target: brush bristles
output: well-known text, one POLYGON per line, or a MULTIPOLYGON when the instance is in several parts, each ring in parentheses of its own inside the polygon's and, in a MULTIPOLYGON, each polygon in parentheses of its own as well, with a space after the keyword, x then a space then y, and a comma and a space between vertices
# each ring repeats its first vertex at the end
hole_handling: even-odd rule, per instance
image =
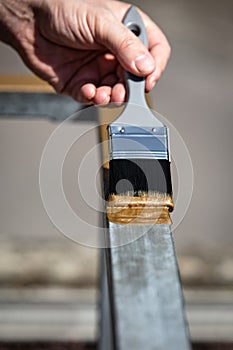
POLYGON ((149 193, 156 193, 172 195, 172 191, 170 167, 170 163, 168 160, 148 159, 114 159, 110 161, 109 182, 109 193, 119 195, 125 195, 129 194, 133 196, 141 196, 142 193, 148 194, 149 193))
POLYGON ((165 207, 169 208, 169 211, 172 212, 174 208, 174 205, 172 197, 170 195, 158 193, 150 191, 150 192, 146 193, 142 193, 141 192, 139 196, 134 196, 133 193, 129 192, 128 194, 124 195, 110 195, 108 201, 108 207, 129 207, 129 208, 141 206, 146 207, 165 207))
POLYGON ((173 210, 174 206, 171 196, 159 193, 152 192, 144 193, 140 193, 140 196, 133 196, 131 192, 127 195, 110 195, 109 198, 108 204, 106 208, 107 216, 109 221, 118 224, 129 224, 133 225, 144 224, 166 224, 171 225, 171 221, 170 214, 173 210))
POLYGON ((150 189, 148 192, 140 191, 138 191, 137 196, 135 196, 135 195, 134 191, 128 191, 124 193, 112 194, 112 197, 117 196, 131 197, 137 197, 146 198, 150 197, 151 198, 162 199, 167 198, 168 195, 166 193, 162 193, 154 191, 150 191, 150 189))

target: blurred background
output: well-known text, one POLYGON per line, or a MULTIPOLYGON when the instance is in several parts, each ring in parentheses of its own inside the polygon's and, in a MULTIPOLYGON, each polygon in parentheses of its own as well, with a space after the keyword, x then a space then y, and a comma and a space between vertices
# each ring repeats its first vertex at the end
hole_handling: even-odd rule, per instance
MULTIPOLYGON (((182 222, 174 231, 174 237, 184 290, 192 340, 197 344, 220 344, 218 349, 233 348, 233 290, 233 249, 232 182, 233 168, 232 155, 233 143, 232 139, 233 121, 232 115, 233 65, 233 2, 229 0, 216 1, 212 0, 168 0, 132 1, 151 16, 166 34, 172 47, 172 56, 166 72, 150 95, 151 106, 167 118, 180 133, 190 153, 194 174, 194 183, 192 199, 188 210, 182 222)), ((0 277, 0 342, 14 342, 60 341, 67 342, 85 341, 92 343, 96 341, 98 317, 97 310, 98 264, 99 250, 76 244, 62 235, 50 221, 43 207, 39 189, 38 170, 43 149, 50 135, 57 126, 57 122, 36 118, 25 120, 19 117, 9 118, 3 116, 0 122, 0 277)), ((0 43, 0 77, 5 83, 0 86, 3 92, 12 76, 31 75, 11 48, 0 43)), ((77 165, 81 160, 76 149, 70 156, 64 176, 68 197, 75 208, 86 213, 79 195, 74 191, 77 165)), ((83 121, 74 126, 79 130, 94 121, 83 121)), ((89 172, 97 171, 99 159, 98 154, 89 172)), ((98 135, 93 134, 91 141, 93 145, 98 142, 98 135)), ((98 225, 98 215, 93 214, 92 219, 98 225)), ((90 139, 83 148, 90 146, 90 139)), ((0 102, 2 107, 4 100, 3 95, 0 102)))

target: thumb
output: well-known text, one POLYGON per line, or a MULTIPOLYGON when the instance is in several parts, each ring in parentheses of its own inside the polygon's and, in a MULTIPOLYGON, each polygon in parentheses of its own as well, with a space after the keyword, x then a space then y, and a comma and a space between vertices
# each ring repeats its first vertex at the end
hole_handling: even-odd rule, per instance
POLYGON ((103 42, 106 47, 112 51, 124 69, 136 75, 140 75, 141 76, 150 74, 155 68, 155 62, 148 50, 143 44, 140 39, 121 23, 116 20, 112 18, 112 22, 104 25, 105 30, 103 32, 103 42))

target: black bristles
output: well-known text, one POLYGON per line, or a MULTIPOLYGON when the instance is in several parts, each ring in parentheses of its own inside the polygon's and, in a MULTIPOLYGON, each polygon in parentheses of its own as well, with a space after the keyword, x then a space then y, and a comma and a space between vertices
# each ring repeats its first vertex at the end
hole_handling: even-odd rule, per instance
POLYGON ((172 187, 171 180, 170 163, 168 160, 146 159, 114 159, 110 161, 109 182, 109 194, 122 194, 133 193, 134 196, 138 196, 143 192, 147 193, 149 192, 153 192, 165 194, 172 195, 172 187))

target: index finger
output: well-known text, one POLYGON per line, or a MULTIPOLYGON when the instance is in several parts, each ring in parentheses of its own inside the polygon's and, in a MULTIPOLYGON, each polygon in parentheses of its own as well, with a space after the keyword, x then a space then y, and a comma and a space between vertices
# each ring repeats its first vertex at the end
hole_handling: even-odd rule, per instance
POLYGON ((144 22, 148 37, 148 49, 155 61, 155 69, 152 73, 147 76, 146 81, 146 90, 149 91, 153 88, 154 85, 161 76, 167 65, 171 52, 171 48, 168 41, 166 37, 159 27, 152 21, 152 19, 139 9, 138 10, 144 22))

